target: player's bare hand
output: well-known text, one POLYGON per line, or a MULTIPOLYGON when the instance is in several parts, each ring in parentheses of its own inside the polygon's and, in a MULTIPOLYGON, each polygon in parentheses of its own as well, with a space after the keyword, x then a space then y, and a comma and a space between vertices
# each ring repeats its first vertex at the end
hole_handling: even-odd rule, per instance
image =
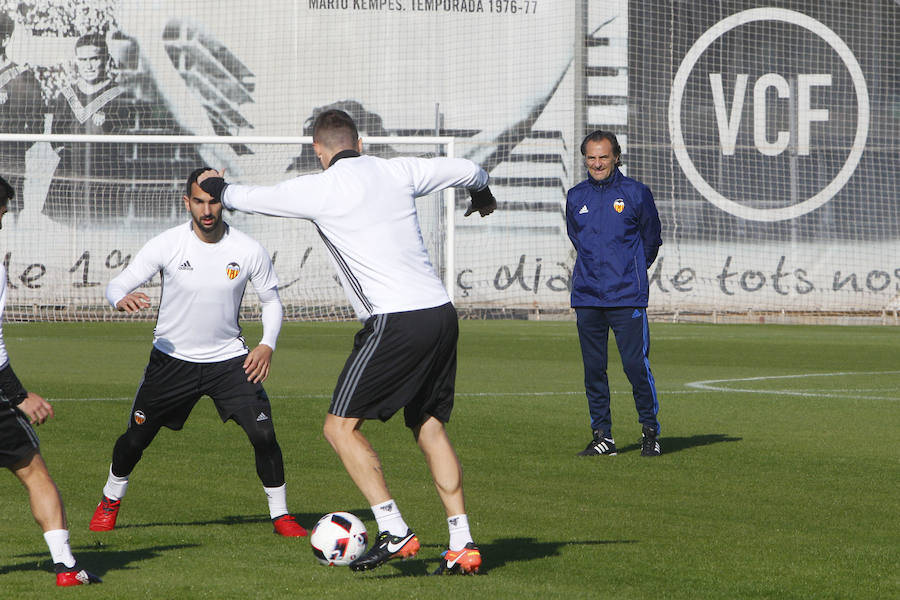
POLYGON ((244 362, 243 367, 248 376, 248 381, 255 383, 262 383, 267 379, 269 372, 273 350, 272 348, 264 344, 260 344, 249 352, 244 362))
POLYGON ((49 418, 54 417, 54 411, 51 405, 42 397, 32 392, 28 392, 26 398, 17 406, 29 419, 32 425, 38 425, 42 424, 49 418))
POLYGON ((142 292, 131 292, 116 303, 116 308, 120 311, 131 313, 151 307, 149 296, 142 292))

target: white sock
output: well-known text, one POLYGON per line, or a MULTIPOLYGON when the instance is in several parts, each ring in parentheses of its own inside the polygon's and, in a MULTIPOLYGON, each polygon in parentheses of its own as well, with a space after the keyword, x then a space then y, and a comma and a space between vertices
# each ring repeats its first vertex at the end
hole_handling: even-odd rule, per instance
POLYGON ((371 507, 377 523, 379 532, 383 531, 387 531, 394 536, 402 536, 406 534, 409 529, 393 499, 391 499, 383 503, 371 507))
POLYGON ((128 476, 122 477, 115 476, 112 471, 112 465, 110 468, 107 482, 103 490, 104 496, 114 501, 119 500, 124 496, 127 490, 129 480, 128 476))
POLYGON ((449 548, 453 551, 461 550, 466 544, 473 541, 470 531, 466 513, 452 516, 447 519, 450 537, 449 548))
POLYGON ((279 517, 288 513, 286 498, 286 483, 278 487, 263 487, 268 501, 270 516, 271 519, 279 517))
POLYGON ((61 563, 68 568, 74 567, 76 563, 75 559, 71 551, 69 541, 69 532, 65 529, 49 530, 43 534, 51 555, 54 564, 61 563))

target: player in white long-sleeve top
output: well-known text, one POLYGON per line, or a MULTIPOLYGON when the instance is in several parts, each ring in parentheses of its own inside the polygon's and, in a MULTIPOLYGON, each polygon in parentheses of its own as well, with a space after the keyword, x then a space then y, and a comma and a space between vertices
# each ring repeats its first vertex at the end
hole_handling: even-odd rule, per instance
POLYGON ((458 326, 456 310, 429 260, 418 223, 414 198, 450 187, 468 188, 473 200, 467 216, 476 210, 484 217, 497 205, 487 186, 489 174, 470 160, 441 157, 429 159, 406 157, 387 159, 361 155, 362 144, 353 120, 342 110, 327 110, 317 117, 312 142, 325 172, 302 176, 271 186, 226 185, 222 172, 210 172, 199 176, 200 186, 233 210, 312 220, 330 253, 346 293, 364 326, 355 339, 354 347, 339 378, 324 426, 325 437, 336 451, 354 482, 369 502, 380 532, 369 551, 349 566, 356 571, 372 569, 393 558, 407 558, 416 555, 421 543, 405 522, 385 483, 379 458, 361 431, 364 421, 375 418, 386 421, 401 408, 428 465, 446 513, 450 536, 449 549, 443 553, 439 572, 477 573, 481 564, 480 552, 472 539, 465 510, 461 466, 444 427, 453 408, 458 326))
POLYGON ((222 204, 200 188, 196 179, 207 168, 196 169, 188 178, 183 200, 192 220, 161 233, 145 244, 126 268, 106 286, 106 299, 120 311, 133 312, 151 307, 149 296, 136 290, 159 272, 163 284, 151 355, 132 406, 127 429, 114 445, 112 462, 103 495, 89 526, 92 531, 113 530, 130 475, 161 427, 180 430, 200 397, 210 395, 223 422, 232 419, 244 429, 254 449, 257 473, 263 485, 276 534, 291 537, 305 536, 306 532, 287 511, 283 457, 275 436, 271 406, 262 384, 268 376, 272 356, 281 326, 283 311, 277 290, 278 282, 271 259, 258 242, 227 224, 222 217, 222 204), (238 320, 241 301, 248 282, 252 284, 262 304, 263 337, 259 345, 249 350, 244 340, 238 320))

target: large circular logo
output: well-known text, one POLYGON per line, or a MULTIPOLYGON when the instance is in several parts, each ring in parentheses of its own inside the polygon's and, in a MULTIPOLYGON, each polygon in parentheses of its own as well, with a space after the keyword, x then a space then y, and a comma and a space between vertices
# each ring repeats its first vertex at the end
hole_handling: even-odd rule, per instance
MULTIPOLYGON (((674 78, 669 103, 669 131, 673 151, 683 171, 693 186, 710 202, 726 212, 747 220, 771 222, 791 219, 813 211, 827 202, 843 188, 857 167, 865 148, 870 118, 869 98, 862 70, 851 50, 836 33, 820 22, 802 13, 779 8, 757 8, 743 11, 721 20, 703 34, 687 52, 674 78), (724 195, 710 184, 699 171, 689 155, 681 120, 682 104, 688 79, 701 57, 714 42, 727 33, 739 27, 759 21, 779 21, 804 28, 822 39, 837 54, 849 73, 856 96, 857 119, 854 137, 845 161, 831 181, 815 193, 788 206, 773 208, 759 208, 745 205, 724 195)), ((774 88, 778 96, 783 98, 791 93, 786 80, 777 74, 765 74, 757 84, 757 100, 764 104, 768 89, 774 88)), ((780 132, 774 142, 766 139, 765 124, 757 123, 758 149, 761 154, 771 156, 784 151, 788 144, 787 132, 780 132)), ((810 120, 820 120, 824 118, 816 110, 806 106, 803 132, 808 140, 810 120)), ((810 86, 830 84, 830 77, 819 74, 807 76, 807 97, 810 86)), ((727 120, 724 129, 736 136, 733 118, 727 120)), ((721 90, 721 80, 715 81, 715 75, 710 74, 711 83, 720 85, 716 89, 721 90)), ((747 83, 738 76, 736 88, 747 83)), ((724 135, 727 144, 729 136, 724 135)))

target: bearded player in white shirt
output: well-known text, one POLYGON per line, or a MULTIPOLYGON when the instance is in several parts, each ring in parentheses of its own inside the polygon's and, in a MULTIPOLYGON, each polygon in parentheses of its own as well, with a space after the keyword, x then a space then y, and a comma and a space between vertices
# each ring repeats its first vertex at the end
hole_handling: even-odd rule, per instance
POLYGON ((119 310, 131 313, 151 307, 149 296, 136 290, 159 272, 162 280, 162 292, 150 359, 136 394, 126 432, 114 444, 112 463, 102 497, 90 523, 91 531, 113 530, 130 475, 161 427, 180 430, 200 397, 210 395, 223 422, 232 419, 244 429, 254 449, 257 473, 263 485, 275 534, 290 537, 306 536, 306 530, 288 513, 282 452, 276 440, 270 403, 262 384, 267 377, 284 313, 277 291, 278 282, 271 259, 258 242, 227 224, 222 218, 222 204, 199 187, 196 178, 208 168, 200 168, 189 175, 183 200, 192 220, 166 231, 147 242, 126 268, 106 286, 106 299, 119 310), (243 338, 238 320, 241 301, 248 281, 252 283, 262 305, 263 336, 259 345, 249 351, 243 338))
POLYGON ((419 540, 404 520, 386 485, 379 457, 361 431, 364 421, 375 418, 385 421, 402 408, 405 419, 425 457, 447 517, 450 540, 436 573, 477 573, 481 565, 480 551, 472 539, 465 509, 461 466, 445 429, 453 406, 457 354, 458 324, 456 310, 430 262, 417 220, 415 199, 449 187, 467 187, 473 200, 466 216, 476 211, 486 217, 497 205, 488 188, 488 173, 470 160, 441 157, 429 159, 405 157, 386 159, 361 155, 362 145, 354 120, 341 110, 327 110, 318 116, 313 130, 313 147, 325 171, 321 174, 305 175, 268 187, 225 184, 223 172, 212 171, 198 177, 202 188, 221 200, 227 208, 276 216, 311 219, 328 248, 347 296, 365 327, 356 335, 353 349, 338 380, 324 426, 324 435, 341 459, 353 481, 368 500, 380 531, 368 552, 349 565, 354 572, 376 568, 392 558, 412 558, 420 548, 419 540))

